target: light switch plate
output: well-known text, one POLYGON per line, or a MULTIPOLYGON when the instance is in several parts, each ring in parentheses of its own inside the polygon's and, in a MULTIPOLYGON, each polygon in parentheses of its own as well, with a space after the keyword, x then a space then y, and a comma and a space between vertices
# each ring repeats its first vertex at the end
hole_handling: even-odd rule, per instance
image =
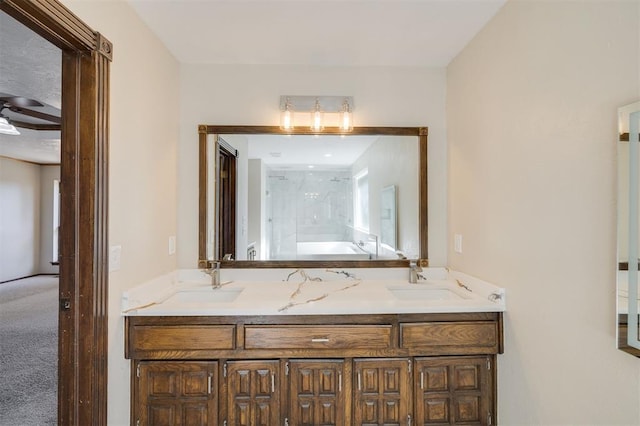
POLYGON ((462 254, 462 235, 460 234, 454 234, 454 251, 457 253, 462 254))
POLYGON ((120 244, 115 246, 111 246, 109 252, 109 272, 117 271, 121 269, 121 248, 120 244))
POLYGON ((171 255, 175 254, 176 250, 176 237, 174 236, 170 236, 169 239, 168 245, 168 249, 169 255, 171 255))

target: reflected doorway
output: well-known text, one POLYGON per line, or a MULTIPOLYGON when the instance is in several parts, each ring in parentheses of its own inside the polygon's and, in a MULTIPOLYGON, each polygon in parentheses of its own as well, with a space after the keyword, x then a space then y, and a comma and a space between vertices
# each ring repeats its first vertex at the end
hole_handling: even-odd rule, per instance
POLYGON ((236 215, 237 193, 236 183, 237 181, 237 151, 232 146, 225 142, 222 138, 218 138, 217 172, 219 212, 218 233, 216 234, 222 236, 218 238, 218 259, 226 258, 231 255, 235 260, 236 252, 236 215))

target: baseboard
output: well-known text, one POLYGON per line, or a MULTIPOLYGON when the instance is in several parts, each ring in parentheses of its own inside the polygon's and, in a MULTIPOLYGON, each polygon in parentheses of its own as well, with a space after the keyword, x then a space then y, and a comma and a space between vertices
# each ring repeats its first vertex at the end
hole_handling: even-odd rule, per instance
POLYGON ((16 281, 24 279, 31 278, 39 276, 59 276, 59 274, 57 273, 38 273, 40 274, 35 274, 21 277, 3 281, 0 281, 0 284, 2 284, 16 281))

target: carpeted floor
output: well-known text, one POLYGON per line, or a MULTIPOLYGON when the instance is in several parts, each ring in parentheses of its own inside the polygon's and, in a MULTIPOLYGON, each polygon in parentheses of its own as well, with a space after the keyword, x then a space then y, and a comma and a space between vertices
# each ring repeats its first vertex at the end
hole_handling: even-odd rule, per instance
POLYGON ((57 424, 57 390, 58 278, 54 276, 39 276, 0 284, 0 426, 41 426, 57 424))

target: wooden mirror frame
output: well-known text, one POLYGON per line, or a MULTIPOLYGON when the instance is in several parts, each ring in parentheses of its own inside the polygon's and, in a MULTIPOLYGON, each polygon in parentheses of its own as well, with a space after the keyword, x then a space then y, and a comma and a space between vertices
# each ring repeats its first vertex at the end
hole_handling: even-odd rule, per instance
MULTIPOLYGON (((199 234, 198 251, 199 255, 198 268, 210 268, 212 261, 207 259, 207 222, 208 188, 207 171, 208 167, 207 158, 207 139, 209 135, 240 134, 313 135, 373 135, 414 136, 418 137, 419 147, 419 179, 418 188, 419 194, 418 219, 419 241, 420 246, 418 262, 422 266, 428 266, 428 187, 427 164, 427 149, 428 127, 354 127, 352 132, 343 132, 338 127, 326 128, 321 132, 314 132, 308 129, 296 129, 292 131, 285 131, 276 126, 198 125, 199 141, 199 234)), ((350 268, 405 267, 409 265, 410 259, 366 260, 311 260, 247 261, 243 260, 227 261, 220 259, 222 268, 350 268)))
POLYGON ((58 425, 90 425, 99 426, 107 424, 108 283, 107 259, 108 229, 108 153, 109 67, 112 57, 112 44, 99 33, 94 31, 57 0, 0 0, 0 9, 62 50, 61 167, 61 206, 60 243, 58 353, 58 425))

